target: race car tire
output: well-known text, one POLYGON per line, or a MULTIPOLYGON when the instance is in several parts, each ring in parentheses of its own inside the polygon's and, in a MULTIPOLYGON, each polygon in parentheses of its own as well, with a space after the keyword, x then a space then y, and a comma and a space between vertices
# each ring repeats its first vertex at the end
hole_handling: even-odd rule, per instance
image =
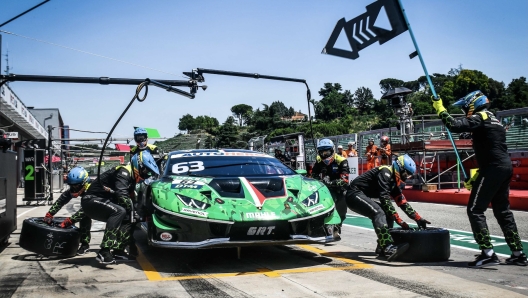
POLYGON ((37 217, 33 218, 28 218, 24 220, 20 236, 19 246, 29 251, 46 256, 53 256, 70 257, 75 256, 79 247, 80 239, 79 229, 73 225, 67 228, 60 228, 60 224, 65 218, 54 217, 51 225, 49 225, 43 221, 41 217, 37 217))
POLYGON ((408 230, 398 229, 391 229, 390 233, 396 244, 405 243, 409 243, 409 249, 397 259, 397 261, 410 262, 438 262, 447 261, 450 256, 450 238, 448 229, 438 228, 428 228, 424 230, 412 229, 408 230))

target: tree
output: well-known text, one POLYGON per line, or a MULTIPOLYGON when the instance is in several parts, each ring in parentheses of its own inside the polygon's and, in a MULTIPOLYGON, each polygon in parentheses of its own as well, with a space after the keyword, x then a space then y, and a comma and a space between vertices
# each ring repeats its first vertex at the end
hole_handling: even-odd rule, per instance
POLYGON ((489 94, 489 80, 487 76, 480 71, 474 70, 463 69, 456 78, 454 87, 453 92, 454 98, 460 98, 475 90, 480 90, 485 94, 489 94))
POLYGON ((183 117, 179 119, 179 123, 178 128, 181 130, 185 130, 189 131, 190 130, 195 129, 195 120, 193 116, 189 114, 187 114, 183 116, 183 117))
POLYGON ((525 77, 521 77, 517 79, 513 79, 504 92, 504 95, 500 99, 495 102, 491 102, 493 107, 501 110, 506 109, 511 109, 525 107, 528 105, 528 85, 527 81, 525 77))
POLYGON ((354 93, 353 99, 353 103, 354 107, 358 110, 360 114, 369 114, 374 105, 375 100, 372 92, 369 88, 363 87, 359 87, 354 93))
POLYGON ((217 145, 218 148, 226 148, 233 147, 238 139, 238 131, 235 125, 236 121, 233 116, 229 116, 223 124, 219 129, 217 137, 218 138, 217 145))
POLYGON ((233 106, 231 109, 231 111, 236 118, 238 118, 239 122, 239 126, 242 126, 244 116, 251 112, 254 109, 250 106, 245 104, 240 104, 233 106))
POLYGON ((288 116, 288 108, 280 101, 273 101, 269 108, 269 116, 273 118, 279 118, 288 116))
POLYGON ((341 92, 342 88, 340 84, 325 83, 323 88, 319 89, 319 95, 323 97, 320 101, 310 100, 314 104, 315 114, 316 118, 325 121, 330 121, 344 116, 352 113, 351 108, 353 104, 352 102, 353 100, 350 91, 341 92))

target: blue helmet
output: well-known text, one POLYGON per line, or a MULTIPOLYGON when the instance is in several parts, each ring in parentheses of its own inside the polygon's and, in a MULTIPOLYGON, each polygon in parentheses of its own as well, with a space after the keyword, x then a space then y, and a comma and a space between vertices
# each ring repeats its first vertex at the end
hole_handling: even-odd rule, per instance
POLYGON ((146 129, 139 127, 137 127, 134 132, 134 139, 140 149, 142 149, 146 148, 147 144, 148 136, 146 129))
POLYGON ((72 169, 68 172, 66 183, 70 185, 83 184, 88 183, 90 180, 88 173, 83 167, 76 167, 72 169))
POLYGON ((329 139, 321 139, 318 144, 317 146, 317 150, 318 154, 323 161, 326 165, 330 164, 333 161, 334 157, 334 143, 329 139))
POLYGON ((472 115, 476 112, 485 108, 488 108, 490 103, 487 97, 479 89, 468 94, 453 104, 453 105, 461 108, 466 115, 468 117, 472 115))
POLYGON ((69 171, 67 177, 66 182, 70 187, 70 192, 73 198, 77 197, 86 189, 89 184, 90 180, 88 173, 83 167, 75 167, 69 171))
POLYGON ((146 179, 153 174, 159 175, 159 170, 154 159, 149 151, 144 150, 132 156, 131 162, 136 178, 140 177, 142 179, 146 179))
POLYGON ((405 181, 408 177, 413 175, 416 171, 416 165, 414 161, 409 155, 405 154, 406 155, 399 156, 393 163, 394 170, 398 173, 399 173, 401 180, 405 181))

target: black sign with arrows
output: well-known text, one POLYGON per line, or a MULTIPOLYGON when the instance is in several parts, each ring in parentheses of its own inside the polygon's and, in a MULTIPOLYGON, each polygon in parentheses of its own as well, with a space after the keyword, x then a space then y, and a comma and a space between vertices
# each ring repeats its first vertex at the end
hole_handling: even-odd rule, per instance
POLYGON ((359 58, 359 51, 376 42, 382 44, 402 33, 408 30, 408 28, 400 6, 398 0, 379 0, 366 6, 367 12, 347 22, 344 17, 338 21, 322 53, 350 59, 355 59, 359 58), (336 41, 344 29, 352 51, 334 48, 336 41), (385 12, 391 27, 391 30, 375 26, 379 16, 383 16, 383 12, 385 12))

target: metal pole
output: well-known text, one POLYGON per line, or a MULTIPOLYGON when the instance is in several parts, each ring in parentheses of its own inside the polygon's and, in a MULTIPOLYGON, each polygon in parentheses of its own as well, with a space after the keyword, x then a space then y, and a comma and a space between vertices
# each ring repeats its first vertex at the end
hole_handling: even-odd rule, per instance
MULTIPOLYGON (((411 27, 402 4, 401 0, 398 0, 400 7, 408 28, 411 37, 420 61, 431 90, 432 94, 433 94, 434 98, 438 98, 431 80, 426 67, 422 56, 416 41, 411 27)), ((461 163, 460 162, 460 157, 452 136, 450 132, 446 127, 447 132, 457 158, 457 162, 461 163)), ((465 179, 467 176, 463 167, 462 166, 462 171, 465 179)))
POLYGON ((53 129, 52 125, 48 125, 48 168, 50 180, 49 179, 50 195, 48 201, 51 202, 53 201, 53 178, 52 173, 53 175, 52 164, 52 129, 53 129))
POLYGON ((0 27, 1 27, 20 17, 29 12, 50 1, 51 0, 46 0, 37 5, 16 16, 1 24, 0 23, 0 27))
POLYGON ((457 160, 457 179, 458 191, 456 192, 460 192, 460 164, 457 160))
POLYGON ((440 159, 441 155, 439 153, 438 156, 437 163, 438 179, 438 190, 442 189, 441 188, 441 177, 440 170, 441 172, 440 165, 440 159))

